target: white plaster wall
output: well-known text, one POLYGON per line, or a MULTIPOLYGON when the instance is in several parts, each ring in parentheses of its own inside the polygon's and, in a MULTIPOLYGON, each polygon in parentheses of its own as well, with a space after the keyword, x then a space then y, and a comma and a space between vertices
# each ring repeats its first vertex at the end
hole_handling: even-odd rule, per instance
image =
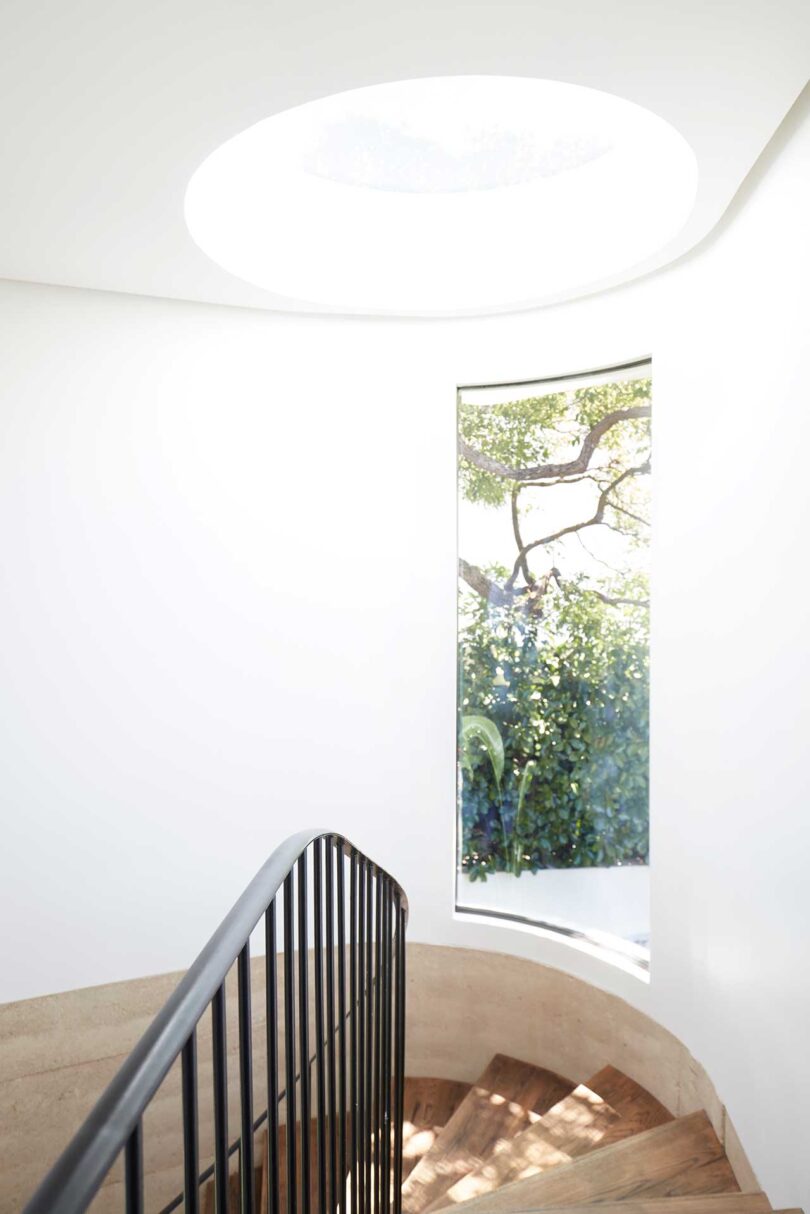
POLYGON ((313 320, 20 284, 0 285, 0 738, 2 948, 0 998, 9 999, 185 967, 263 858, 283 836, 306 824, 337 826, 401 878, 412 900, 412 939, 513 952, 547 962, 621 995, 675 1032, 707 1069, 775 1206, 810 1204, 808 1084, 810 825, 807 809, 808 668, 810 661, 805 555, 810 486, 804 460, 810 437, 806 285, 810 268, 810 126, 805 119, 718 239, 672 271, 622 291, 535 314, 480 322, 394 324, 313 320), (454 385, 553 374, 653 353, 655 378, 652 955, 651 984, 542 934, 453 918, 454 581, 454 385))

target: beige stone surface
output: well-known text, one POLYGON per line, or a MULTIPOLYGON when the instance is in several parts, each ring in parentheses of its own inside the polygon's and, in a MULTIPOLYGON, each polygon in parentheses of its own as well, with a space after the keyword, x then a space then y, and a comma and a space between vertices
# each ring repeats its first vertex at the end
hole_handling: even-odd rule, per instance
MULTIPOLYGON (((62 1151, 182 977, 176 973, 74 991, 0 1006, 0 1214, 18 1210, 62 1151)), ((144 1117, 144 1164, 148 1185, 160 1192, 173 1183, 182 1159, 180 1072, 179 1061, 164 1079, 144 1117)), ((266 1107, 265 958, 256 957, 251 964, 254 1106, 258 1113, 266 1107)), ((213 1159, 212 1041, 210 1013, 205 1014, 197 1029, 200 1133, 200 1158, 204 1167, 213 1159)), ((238 1065, 237 985, 234 967, 226 984, 228 1064, 232 1078, 238 1065)), ((234 1138, 238 1132, 239 1110, 237 1086, 230 1082, 229 1123, 234 1138)), ((283 1088, 284 1032, 282 1015, 278 1037, 279 1086, 283 1088)), ((105 1180, 105 1188, 120 1183, 121 1167, 116 1165, 105 1180)), ((278 1004, 283 1000, 282 958, 278 962, 278 1004)), ((164 1195, 167 1202, 178 1191, 177 1187, 164 1195)), ((282 1102, 279 1119, 285 1120, 282 1102)))

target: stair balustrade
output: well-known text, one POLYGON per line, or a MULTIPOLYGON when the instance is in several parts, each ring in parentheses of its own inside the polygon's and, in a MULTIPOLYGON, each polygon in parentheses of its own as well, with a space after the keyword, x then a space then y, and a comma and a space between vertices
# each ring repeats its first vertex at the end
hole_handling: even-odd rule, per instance
POLYGON ((124 1214, 143 1214, 145 1207, 144 1151, 150 1105, 172 1066, 180 1059, 183 1189, 160 1213, 183 1207, 187 1214, 233 1214, 232 1193, 237 1188, 241 1214, 401 1214, 405 1017, 405 934, 409 907, 405 893, 392 877, 338 833, 308 830, 292 836, 267 860, 178 985, 25 1208, 24 1214, 78 1214, 88 1208, 122 1155, 124 1214), (264 984, 267 1103, 258 1117, 254 1108, 254 1018, 252 1010, 250 939, 263 922, 266 957, 264 984), (200 1157, 198 1027, 210 1008, 214 1158, 205 1168, 200 1157), (229 1134, 228 974, 236 966, 238 1134, 229 1134), (230 1168, 238 1160, 236 1185, 230 1168))

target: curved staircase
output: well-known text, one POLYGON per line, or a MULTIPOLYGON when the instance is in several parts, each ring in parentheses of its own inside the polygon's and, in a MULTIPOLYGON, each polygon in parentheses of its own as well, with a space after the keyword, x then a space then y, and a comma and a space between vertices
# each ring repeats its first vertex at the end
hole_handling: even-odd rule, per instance
POLYGON ((497 1053, 474 1083, 406 1075, 406 894, 394 879, 340 834, 310 829, 291 836, 269 857, 159 1011, 27 1203, 23 1214, 82 1214, 124 1208, 125 1214, 174 1214, 321 1214, 518 1214, 601 1206, 601 1214, 767 1214, 772 1208, 763 1192, 743 1193, 706 1112, 676 1117, 638 1083, 608 1064, 581 1084, 529 1062, 497 1053), (254 983, 249 941, 263 920, 265 953, 254 983), (237 1012, 236 1054, 229 1069, 228 1002, 237 1012), (255 1117, 254 1078, 262 1073, 268 1108, 255 1117), (231 1107, 238 1096, 238 1138, 231 1107), (200 1043, 211 1063, 197 1064, 200 1043), (253 1057, 254 1036, 264 1057, 253 1057), (239 1084, 229 1089, 229 1070, 239 1084))
MULTIPOLYGON (((407 1077, 404 1093, 402 1214, 428 1214, 461 1206, 464 1214, 500 1214, 563 1209, 572 1214, 579 1208, 599 1204, 601 1214, 767 1214, 772 1209, 764 1193, 741 1193, 728 1159, 704 1111, 674 1118, 650 1093, 610 1065, 578 1085, 550 1071, 504 1055, 495 1055, 474 1085, 447 1079, 407 1077)), ((266 1209, 266 1150, 260 1151, 264 1163, 256 1169, 256 1194, 266 1209)), ((204 1190, 202 1214, 214 1214, 214 1181, 204 1190)), ((232 1176, 231 1211, 239 1211, 239 1177, 232 1176)), ((311 1207, 317 1209, 314 1180, 311 1176, 311 1207)))

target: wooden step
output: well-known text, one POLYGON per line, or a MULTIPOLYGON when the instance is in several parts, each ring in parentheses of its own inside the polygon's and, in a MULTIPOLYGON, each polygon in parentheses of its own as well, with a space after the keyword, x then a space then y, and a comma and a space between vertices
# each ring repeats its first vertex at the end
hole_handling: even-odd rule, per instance
POLYGON ((547 1207, 624 1200, 638 1197, 657 1198, 739 1192, 739 1187, 719 1141, 705 1113, 696 1112, 595 1151, 581 1158, 524 1180, 520 1180, 464 1203, 465 1214, 480 1210, 482 1214, 507 1214, 512 1211, 536 1210, 547 1207))
MULTIPOLYGON (((430 1147, 438 1134, 470 1090, 471 1085, 463 1082, 426 1077, 406 1077, 404 1084, 403 1177, 407 1174, 430 1147)), ((267 1139, 265 1130, 256 1138, 257 1210, 267 1209, 267 1139)), ((317 1209, 317 1122, 313 1119, 311 1123, 310 1154, 310 1204, 312 1209, 317 1209)), ((279 1128, 279 1209, 286 1210, 286 1126, 282 1124, 279 1128)), ((240 1214, 240 1180, 237 1171, 232 1171, 229 1180, 229 1214, 240 1214)), ((212 1179, 203 1186, 200 1207, 203 1214, 215 1214, 215 1187, 212 1179)), ((298 1122, 296 1137, 296 1157, 300 1166, 301 1134, 298 1122)), ((347 1181, 347 1195, 351 1194, 347 1181)))
POLYGON ((511 1140, 501 1141, 480 1167, 462 1177, 428 1209, 435 1209, 464 1201, 569 1162, 599 1145, 611 1123, 618 1119, 618 1114, 586 1085, 580 1085, 542 1117, 511 1140))
MULTIPOLYGON (((648 1199, 644 1198, 550 1207, 544 1207, 541 1214, 598 1214, 621 1214, 771 1214, 770 1203, 763 1192, 748 1194, 718 1194, 699 1196, 648 1199)), ((773 1214, 802 1214, 802 1211, 780 1211, 773 1214)))
POLYGON ((533 1124, 510 1141, 500 1142, 479 1168, 465 1175, 428 1209, 434 1210, 444 1205, 461 1202, 568 1162, 589 1152, 673 1119, 671 1114, 642 1087, 609 1065, 578 1087, 533 1124))
POLYGON ((601 1145, 606 1146, 673 1120, 673 1116, 655 1097, 633 1080, 609 1064, 587 1081, 587 1085, 615 1110, 619 1117, 606 1129, 601 1145))
MULTIPOLYGON (((267 1129, 258 1134, 254 1141, 255 1177, 254 1208, 260 1211, 268 1208, 267 1129)), ((229 1214, 241 1214, 241 1182, 238 1170, 238 1153, 232 1157, 229 1178, 229 1197, 228 1202, 229 1214)), ((279 1208, 285 1211, 287 1190, 286 1179, 286 1125, 281 1124, 278 1133, 279 1167, 279 1208)), ((314 1118, 310 1123, 310 1206, 315 1210, 317 1199, 317 1122, 314 1118)), ((200 1209, 202 1214, 215 1214, 215 1183, 212 1177, 201 1189, 200 1209)), ((296 1122, 296 1158, 300 1176, 301 1142, 301 1125, 296 1122)), ((300 1183, 299 1179, 299 1203, 300 1207, 300 1183)))
POLYGON ((403 1181, 432 1146, 436 1138, 471 1089, 471 1085, 463 1082, 429 1077, 406 1077, 404 1083, 403 1160, 403 1181))
POLYGON ((479 1167, 500 1141, 511 1139, 574 1089, 574 1084, 549 1071, 503 1055, 496 1055, 460 1104, 430 1148, 410 1174, 402 1189, 404 1214, 416 1214, 435 1204, 461 1177, 479 1167))

